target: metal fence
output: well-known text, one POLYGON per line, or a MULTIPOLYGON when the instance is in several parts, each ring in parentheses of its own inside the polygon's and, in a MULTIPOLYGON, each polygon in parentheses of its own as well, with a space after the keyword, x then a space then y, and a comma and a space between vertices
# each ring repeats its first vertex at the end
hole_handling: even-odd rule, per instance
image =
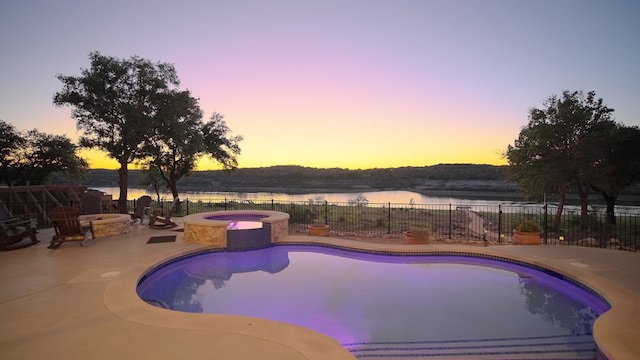
MULTIPOLYGON (((552 206, 530 205, 468 206, 383 203, 347 203, 305 200, 299 202, 268 200, 264 201, 246 201, 222 199, 203 201, 183 201, 174 216, 182 216, 195 213, 222 210, 271 210, 290 214, 289 233, 306 233, 309 225, 318 224, 329 224, 332 235, 339 236, 398 238, 413 227, 429 228, 433 241, 453 242, 488 242, 502 244, 510 244, 512 231, 519 222, 527 220, 540 225, 542 238, 545 244, 558 245, 576 245, 637 251, 640 240, 640 214, 616 213, 616 225, 608 224, 604 211, 590 210, 583 222, 579 212, 567 211, 560 217, 558 226, 554 227, 556 208, 552 206)), ((30 213, 40 228, 52 227, 46 214, 47 210, 59 203, 22 203, 18 205, 6 204, 7 210, 17 215, 30 213)), ((151 207, 166 212, 173 202, 154 202, 151 207)), ((130 213, 135 210, 135 199, 129 202, 130 213)), ((80 203, 69 202, 62 205, 81 207, 80 203)))
MULTIPOLYGON (((513 229, 521 222, 525 220, 538 224, 541 229, 541 236, 545 244, 558 245, 577 245, 637 251, 640 240, 640 215, 627 213, 616 214, 616 224, 607 224, 605 211, 590 210, 583 224, 579 212, 566 211, 560 216, 558 226, 554 227, 556 206, 529 205, 467 206, 383 203, 371 203, 361 204, 319 201, 305 201, 297 202, 269 200, 265 201, 241 201, 222 199, 216 200, 191 202, 185 201, 181 210, 183 214, 221 210, 270 210, 284 212, 290 214, 289 225, 289 233, 305 233, 309 224, 329 224, 332 235, 341 236, 374 237, 402 237, 404 233, 413 227, 430 228, 432 238, 437 241, 475 241, 505 244, 510 242, 513 229)), ((169 203, 163 205, 168 208, 169 203)))

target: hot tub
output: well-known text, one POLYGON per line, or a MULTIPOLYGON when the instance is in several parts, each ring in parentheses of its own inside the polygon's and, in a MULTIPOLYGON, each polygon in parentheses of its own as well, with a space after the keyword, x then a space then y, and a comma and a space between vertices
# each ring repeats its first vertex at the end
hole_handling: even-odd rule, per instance
POLYGON ((236 211, 219 211, 193 214, 184 217, 184 239, 189 242, 210 245, 214 247, 223 248, 231 250, 243 250, 261 248, 267 246, 288 234, 288 223, 289 215, 283 212, 269 211, 240 210, 236 211))

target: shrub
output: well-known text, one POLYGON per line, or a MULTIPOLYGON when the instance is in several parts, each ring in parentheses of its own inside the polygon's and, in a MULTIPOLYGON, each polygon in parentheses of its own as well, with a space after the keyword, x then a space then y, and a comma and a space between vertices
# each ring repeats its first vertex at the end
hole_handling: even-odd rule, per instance
POLYGON ((539 225, 533 222, 526 220, 521 222, 515 227, 515 231, 522 232, 528 232, 539 233, 541 229, 539 225))

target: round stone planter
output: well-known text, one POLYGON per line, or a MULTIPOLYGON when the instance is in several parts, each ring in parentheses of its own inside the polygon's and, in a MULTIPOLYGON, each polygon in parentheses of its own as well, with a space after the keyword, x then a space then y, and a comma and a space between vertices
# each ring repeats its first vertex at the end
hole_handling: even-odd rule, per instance
POLYGON ((541 240, 539 232, 525 232, 513 231, 512 244, 519 245, 541 245, 541 240))
POLYGON ((308 235, 311 236, 316 236, 329 237, 330 235, 330 229, 329 225, 309 225, 308 228, 308 235))

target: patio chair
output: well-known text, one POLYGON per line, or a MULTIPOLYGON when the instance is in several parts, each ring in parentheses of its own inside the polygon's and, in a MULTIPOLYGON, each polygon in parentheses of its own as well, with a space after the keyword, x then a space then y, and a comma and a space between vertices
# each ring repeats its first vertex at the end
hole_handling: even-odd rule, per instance
POLYGON ((135 223, 139 218, 142 225, 145 215, 149 209, 152 201, 152 197, 145 195, 137 199, 135 212, 130 213, 131 219, 131 224, 135 223))
POLYGON ((151 228, 158 229, 162 229, 171 228, 177 226, 177 224, 171 220, 171 218, 176 209, 179 202, 179 198, 175 198, 173 202, 172 206, 167 213, 168 214, 164 217, 154 214, 150 215, 149 225, 151 228))
POLYGON ((30 246, 38 243, 39 241, 36 235, 36 230, 32 225, 31 219, 27 218, 14 218, 1 221, 0 224, 0 251, 14 250, 30 246), (32 242, 23 242, 22 240, 28 237, 32 242))
POLYGON ((53 208, 48 212, 55 229, 55 235, 53 236, 48 248, 55 249, 59 247, 63 242, 72 241, 80 241, 82 246, 87 246, 93 243, 95 240, 92 221, 89 221, 88 224, 82 224, 79 218, 80 212, 78 209, 67 206, 61 206, 53 208))
POLYGON ((99 193, 94 190, 87 190, 82 198, 82 206, 83 214, 102 214, 101 201, 100 193, 99 193))

